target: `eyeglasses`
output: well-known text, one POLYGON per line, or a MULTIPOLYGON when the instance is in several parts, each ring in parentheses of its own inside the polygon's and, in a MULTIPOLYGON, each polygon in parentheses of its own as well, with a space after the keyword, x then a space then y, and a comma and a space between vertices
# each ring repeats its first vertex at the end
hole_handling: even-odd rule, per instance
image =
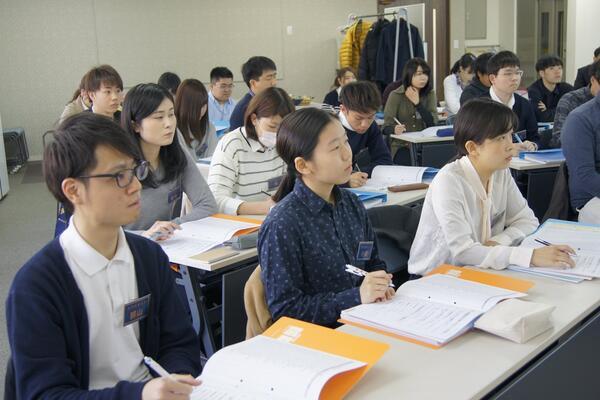
POLYGON ((216 87, 221 90, 231 90, 236 86, 233 84, 229 84, 231 85, 217 85, 216 87))
POLYGON ((133 168, 129 169, 125 169, 113 174, 103 174, 83 176, 79 176, 78 179, 105 178, 114 178, 118 187, 121 188, 126 188, 132 183, 134 176, 140 181, 143 181, 148 175, 149 169, 149 165, 147 161, 141 161, 133 168))
POLYGON ((500 74, 498 75, 509 77, 509 78, 517 76, 521 78, 524 72, 523 70, 514 70, 512 71, 507 71, 503 72, 500 74))

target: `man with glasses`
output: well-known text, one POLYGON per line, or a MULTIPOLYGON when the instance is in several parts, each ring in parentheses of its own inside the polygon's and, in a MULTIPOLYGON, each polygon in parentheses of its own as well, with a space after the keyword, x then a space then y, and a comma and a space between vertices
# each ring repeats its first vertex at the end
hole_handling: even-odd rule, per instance
POLYGON ((275 63, 269 58, 262 56, 255 56, 250 58, 242 66, 242 75, 244 80, 250 91, 238 102, 233 111, 230 118, 230 126, 229 131, 233 131, 244 124, 244 115, 249 103, 253 96, 270 87, 277 86, 277 72, 275 63))
POLYGON ((209 100, 208 105, 209 119, 213 124, 217 121, 225 121, 229 122, 231 115, 236 104, 236 101, 231 97, 234 86, 232 73, 227 67, 214 67, 210 73, 210 90, 208 94, 209 100))
POLYGON ((191 377, 201 372, 199 342, 182 303, 177 296, 167 257, 158 245, 147 239, 124 231, 121 226, 136 220, 140 212, 140 183, 147 175, 148 165, 142 162, 130 137, 111 119, 89 113, 82 113, 66 120, 57 130, 54 141, 46 147, 43 162, 45 180, 50 191, 72 216, 68 228, 29 260, 15 276, 6 303, 8 335, 11 348, 15 390, 18 398, 85 398, 168 399, 189 394, 199 383, 191 377), (156 377, 142 362, 144 356, 150 356, 172 374, 167 377, 156 377))
POLYGON ((519 143, 514 146, 517 151, 532 151, 541 147, 541 139, 538 131, 537 122, 533 108, 527 99, 515 93, 520 85, 523 72, 520 68, 520 60, 515 54, 509 51, 501 51, 490 58, 488 62, 488 72, 491 86, 487 95, 496 101, 505 104, 515 112, 519 119, 518 132, 525 131, 525 137, 523 143, 519 143))

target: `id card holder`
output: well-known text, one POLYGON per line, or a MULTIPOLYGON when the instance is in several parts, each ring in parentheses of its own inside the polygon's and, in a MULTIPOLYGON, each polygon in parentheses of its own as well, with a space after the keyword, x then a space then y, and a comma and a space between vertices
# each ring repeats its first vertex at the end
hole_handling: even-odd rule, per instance
POLYGON ((151 296, 151 294, 147 294, 124 305, 123 326, 127 326, 139 321, 147 317, 148 316, 151 296))
POLYGON ((373 241, 365 241, 363 242, 359 242, 358 247, 356 258, 357 261, 368 261, 371 259, 374 243, 373 241))
POLYGON ((267 191, 270 192, 275 190, 278 189, 279 186, 283 178, 283 175, 269 179, 267 182, 268 187, 267 191))

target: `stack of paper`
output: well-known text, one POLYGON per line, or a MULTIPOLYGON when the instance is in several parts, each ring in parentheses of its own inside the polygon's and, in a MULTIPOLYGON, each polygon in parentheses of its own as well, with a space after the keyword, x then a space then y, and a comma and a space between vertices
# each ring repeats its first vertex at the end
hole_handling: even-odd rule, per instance
POLYGON ((451 125, 445 125, 441 126, 433 126, 425 129, 421 131, 411 132, 406 132, 402 134, 402 136, 407 135, 414 137, 436 137, 437 135, 438 130, 443 130, 454 127, 451 125))
POLYGON ((404 166, 393 166, 379 165, 374 168, 372 172, 371 177, 361 189, 364 191, 385 191, 388 187, 402 185, 420 183, 430 183, 433 179, 439 170, 435 168, 426 167, 404 166))
POLYGON ((249 219, 237 218, 224 215, 216 214, 216 215, 199 220, 188 222, 181 224, 181 230, 176 230, 173 236, 160 244, 169 258, 170 262, 199 268, 206 264, 198 259, 200 254, 217 246, 230 239, 236 235, 250 233, 259 229, 260 225, 260 221, 254 221, 249 219))
POLYGON ((527 152, 519 152, 519 158, 529 161, 542 164, 559 163, 565 161, 565 158, 562 149, 550 149, 546 150, 542 150, 527 152))
POLYGON ((192 393, 191 399, 341 399, 388 349, 388 345, 285 317, 280 319, 263 334, 243 342, 223 348, 211 357, 203 369, 202 375, 197 378, 203 382, 192 393))
POLYGON ((577 283, 594 278, 600 278, 600 251, 597 244, 600 243, 600 226, 585 225, 572 222, 549 219, 536 232, 528 237, 522 242, 521 246, 532 248, 542 248, 544 245, 536 241, 536 239, 554 244, 563 244, 571 246, 577 253, 573 258, 576 264, 575 268, 560 269, 554 268, 534 267, 526 268, 515 266, 509 266, 510 270, 556 279, 569 282, 577 283))
POLYGON ((353 189, 347 188, 347 190, 355 194, 363 203, 364 207, 368 209, 377 205, 380 205, 387 202, 387 191, 367 191, 362 189, 364 188, 358 189, 353 189))
POLYGON ((341 316, 342 322, 370 328, 435 346, 441 346, 470 329, 477 318, 502 300, 526 296, 524 293, 462 279, 448 274, 433 274, 417 280, 410 281, 401 286, 392 300, 380 303, 364 304, 342 311, 341 316))

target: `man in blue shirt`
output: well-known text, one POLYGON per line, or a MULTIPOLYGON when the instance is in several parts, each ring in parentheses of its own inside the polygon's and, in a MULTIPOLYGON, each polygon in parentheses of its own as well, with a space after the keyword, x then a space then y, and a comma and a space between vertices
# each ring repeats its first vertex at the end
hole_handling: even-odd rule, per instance
POLYGON ((359 170, 350 176, 349 187, 358 187, 363 186, 375 167, 379 165, 393 165, 390 150, 385 142, 380 129, 375 120, 375 115, 381 104, 381 97, 377 88, 373 83, 366 81, 356 81, 344 86, 340 94, 340 108, 339 119, 345 129, 353 153, 353 165, 359 170))
POLYGON ((244 115, 249 103, 253 96, 270 87, 277 86, 277 72, 275 63, 269 58, 261 56, 253 56, 242 66, 242 75, 244 80, 250 91, 238 102, 233 111, 230 118, 230 126, 229 131, 232 131, 244 125, 244 115))
POLYGON ((231 96, 234 85, 232 72, 227 67, 214 67, 210 73, 210 90, 208 94, 209 100, 208 104, 209 120, 214 124, 219 121, 229 122, 231 115, 236 104, 236 102, 231 96))
MULTIPOLYGON (((585 223, 600 224, 600 96, 596 95, 593 99, 578 107, 569 114, 563 127, 561 136, 563 149, 569 173, 569 186, 571 205, 579 211, 579 221, 585 223)), ((600 81, 600 71, 596 68, 592 80, 600 81)))
POLYGON ((124 231, 121 226, 136 220, 140 212, 141 181, 147 176, 148 165, 142 161, 130 137, 113 120, 91 113, 82 113, 64 121, 44 153, 44 174, 48 188, 73 216, 68 228, 31 258, 15 276, 6 301, 7 329, 11 349, 16 399, 56 398, 87 399, 170 399, 175 395, 188 395, 199 383, 194 378, 200 371, 199 340, 192 327, 184 307, 175 292, 174 281, 167 256, 155 242, 124 231), (159 378, 142 363, 144 356, 152 357, 173 375, 159 378))

